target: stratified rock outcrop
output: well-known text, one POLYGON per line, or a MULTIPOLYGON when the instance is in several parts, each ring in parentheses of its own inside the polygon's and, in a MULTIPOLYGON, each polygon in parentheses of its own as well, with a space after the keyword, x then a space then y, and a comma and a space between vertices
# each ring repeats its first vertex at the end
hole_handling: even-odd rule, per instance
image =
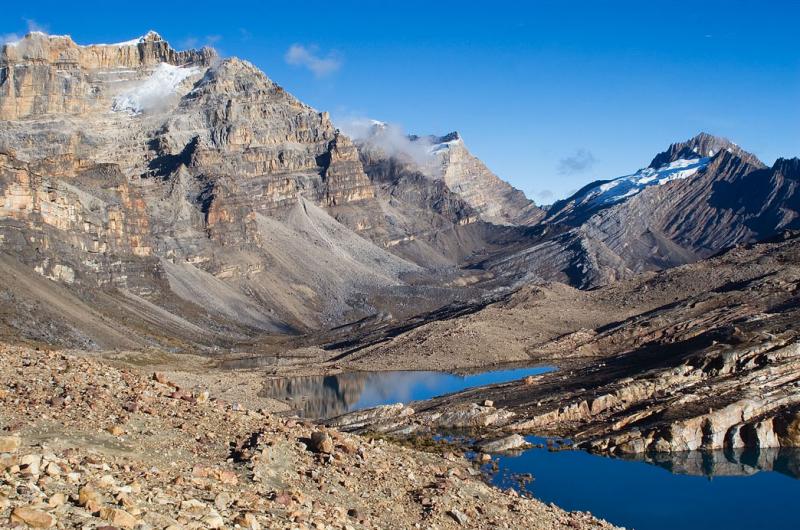
POLYGON ((3 45, 0 54, 0 120, 13 120, 50 114, 80 115, 99 108, 104 104, 103 89, 110 83, 123 82, 142 68, 151 68, 163 63, 176 66, 208 67, 217 56, 211 48, 181 52, 173 50, 157 33, 151 31, 141 38, 115 45, 78 46, 69 36, 52 36, 37 32, 30 33, 20 41, 3 45))
MULTIPOLYGON (((431 179, 417 171, 364 171, 367 161, 352 140, 335 128, 328 115, 303 104, 245 60, 218 58, 212 49, 176 51, 154 31, 142 37, 117 44, 78 45, 69 37, 33 33, 0 49, 0 199, 0 248, 22 275, 26 267, 48 281, 37 288, 19 292, 21 283, 8 282, 7 291, 20 298, 19 306, 43 303, 58 313, 46 318, 78 333, 81 345, 114 346, 106 329, 100 336, 94 315, 90 327, 46 301, 52 281, 93 306, 97 287, 113 299, 139 297, 134 303, 109 303, 107 318, 129 324, 146 314, 129 337, 141 337, 141 326, 169 315, 181 343, 192 336, 232 343, 265 332, 303 332, 394 309, 391 299, 411 291, 424 309, 436 308, 456 296, 457 287, 427 292, 403 280, 412 273, 419 284, 423 269, 450 270, 486 248, 497 250, 508 240, 507 230, 479 220, 485 211, 488 220, 500 209, 513 218, 515 208, 534 209, 519 193, 509 203, 506 186, 466 153, 470 171, 450 169, 454 185, 474 168, 492 188, 452 190, 447 179, 431 179), (494 192, 505 206, 488 208, 494 192), (478 195, 485 205, 470 206, 478 195), (212 331, 198 335, 197 327, 212 331)), ((31 331, 37 325, 25 326, 24 337, 52 336, 31 331)), ((148 331, 145 345, 166 339, 148 331)), ((417 307, 398 307, 399 315, 413 314, 417 307)))

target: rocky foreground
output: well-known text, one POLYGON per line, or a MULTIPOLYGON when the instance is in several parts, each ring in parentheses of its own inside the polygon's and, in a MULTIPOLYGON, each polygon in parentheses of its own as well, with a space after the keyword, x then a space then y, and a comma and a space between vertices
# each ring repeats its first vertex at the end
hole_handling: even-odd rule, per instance
POLYGON ((137 529, 222 528, 610 528, 608 524, 581 513, 567 513, 557 507, 488 486, 467 460, 447 453, 442 457, 327 429, 219 400, 200 388, 181 388, 159 372, 149 376, 132 369, 118 369, 91 358, 3 345, 0 356, 0 527, 137 529))

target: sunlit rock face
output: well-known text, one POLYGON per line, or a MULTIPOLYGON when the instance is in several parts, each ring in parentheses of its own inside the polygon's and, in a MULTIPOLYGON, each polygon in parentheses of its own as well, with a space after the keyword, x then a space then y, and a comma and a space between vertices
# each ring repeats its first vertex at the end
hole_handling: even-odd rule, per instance
POLYGON ((194 66, 207 67, 215 57, 213 50, 207 49, 182 52, 175 51, 154 31, 140 38, 115 45, 78 46, 69 36, 52 36, 34 32, 17 42, 3 45, 0 55, 0 120, 13 120, 50 114, 79 115, 103 106, 107 101, 109 85, 120 84, 136 78, 141 69, 152 69, 162 63, 184 67, 194 66))
POLYGON ((470 153, 457 131, 443 137, 432 139, 431 149, 442 178, 449 188, 463 198, 477 213, 480 218, 488 222, 503 225, 532 225, 544 216, 544 211, 539 208, 520 191, 498 177, 480 160, 470 153))
POLYGON ((329 216, 326 209, 342 207, 370 208, 376 193, 362 166, 355 145, 333 127, 327 115, 300 102, 249 63, 236 59, 219 60, 212 49, 176 51, 155 32, 129 42, 81 46, 70 38, 33 33, 18 42, 4 45, 0 55, 0 249, 43 277, 85 291, 93 286, 127 289, 184 315, 210 312, 211 318, 227 320, 232 327, 269 331, 303 329, 341 318, 354 308, 347 301, 353 293, 402 284, 399 275, 418 268, 378 247, 329 216))
MULTIPOLYGON (((32 276, 66 286, 81 299, 94 296, 96 287, 139 297, 134 305, 110 303, 111 318, 126 321, 146 308, 148 322, 160 322, 166 310, 182 337, 198 337, 197 326, 235 341, 264 332, 303 332, 362 318, 393 306, 385 291, 409 288, 406 275, 453 267, 493 244, 498 249, 508 241, 503 231, 498 235, 492 214, 468 185, 452 190, 460 177, 441 177, 452 164, 426 147, 425 160, 444 163, 434 178, 420 172, 367 174, 368 156, 332 123, 328 115, 302 103, 250 63, 236 58, 220 59, 212 49, 176 51, 154 31, 138 38, 114 44, 78 44, 69 37, 33 33, 0 49, 0 249, 32 276)), ((438 307, 452 295, 415 290, 415 302, 426 308, 438 307)), ((65 327, 85 327, 58 307, 49 305, 66 319, 65 327)), ((488 204, 491 194, 503 187, 496 182, 479 196, 488 204)), ((42 291, 26 292, 31 304, 41 303, 42 291)), ((418 310, 410 305, 400 308, 405 315, 418 310)), ((93 330, 86 341, 99 340, 93 330)))

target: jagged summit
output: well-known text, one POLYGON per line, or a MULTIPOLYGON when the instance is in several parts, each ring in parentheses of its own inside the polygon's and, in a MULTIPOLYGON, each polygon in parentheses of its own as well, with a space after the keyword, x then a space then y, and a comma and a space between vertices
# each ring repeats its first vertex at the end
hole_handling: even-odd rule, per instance
POLYGON ((772 170, 789 178, 800 179, 800 158, 795 157, 791 158, 778 158, 772 166, 772 170))
POLYGON ((376 163, 381 159, 389 160, 401 165, 404 171, 414 170, 430 179, 441 181, 478 215, 466 216, 473 220, 477 219, 498 225, 532 225, 545 214, 520 191, 498 177, 468 150, 459 132, 453 131, 441 136, 405 134, 399 127, 372 119, 362 127, 362 136, 357 139, 361 151, 368 156, 367 166, 381 174, 380 178, 397 181, 399 167, 394 170, 396 176, 388 177, 385 164, 376 163))
POLYGON ((553 205, 548 214, 548 220, 553 221, 563 220, 567 216, 583 220, 596 211, 627 200, 637 195, 645 189, 696 176, 706 170, 713 162, 715 170, 718 166, 729 163, 728 158, 757 167, 765 167, 754 155, 743 150, 736 144, 725 138, 702 132, 691 139, 671 144, 668 149, 655 156, 649 166, 641 169, 632 174, 606 180, 599 180, 586 185, 570 197, 553 205))
POLYGON ((136 46, 140 44, 162 42, 166 42, 164 38, 157 32, 153 30, 149 31, 138 37, 124 41, 113 43, 101 43, 79 44, 75 42, 71 35, 56 35, 50 34, 40 31, 32 31, 28 33, 21 39, 14 41, 4 43, 3 46, 16 47, 43 40, 54 41, 62 41, 69 42, 79 47, 117 47, 136 46))
POLYGON ((653 169, 657 169, 679 160, 694 160, 704 158, 710 158, 723 151, 732 153, 752 163, 761 163, 754 155, 743 150, 736 144, 726 138, 713 135, 706 132, 702 132, 692 138, 683 142, 673 143, 667 150, 656 155, 648 167, 653 169))
POLYGON ((139 37, 125 41, 110 44, 100 43, 96 43, 85 45, 83 46, 90 47, 113 46, 117 47, 128 46, 137 46, 140 44, 151 42, 158 42, 165 41, 160 34, 153 30, 149 30, 147 33, 139 37))

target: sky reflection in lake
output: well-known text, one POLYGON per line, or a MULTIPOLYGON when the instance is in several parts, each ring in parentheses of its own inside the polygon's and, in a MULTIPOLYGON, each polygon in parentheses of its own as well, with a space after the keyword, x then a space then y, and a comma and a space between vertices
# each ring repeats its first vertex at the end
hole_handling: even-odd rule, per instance
POLYGON ((269 379, 265 382, 263 395, 289 401, 303 417, 328 418, 345 412, 387 404, 402 403, 427 399, 477 386, 511 381, 551 371, 551 367, 528 367, 487 372, 463 376, 440 372, 426 371, 353 372, 327 376, 307 376, 269 379))

